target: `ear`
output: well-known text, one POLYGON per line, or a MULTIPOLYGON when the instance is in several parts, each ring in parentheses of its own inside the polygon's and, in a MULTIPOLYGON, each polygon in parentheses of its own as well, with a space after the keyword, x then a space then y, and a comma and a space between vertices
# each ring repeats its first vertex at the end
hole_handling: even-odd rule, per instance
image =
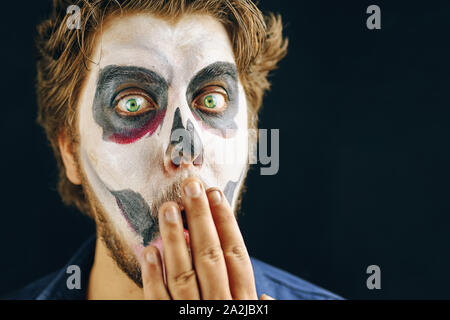
POLYGON ((78 171, 78 167, 76 163, 72 148, 72 142, 69 136, 63 131, 61 131, 58 137, 58 144, 59 148, 65 168, 67 177, 69 181, 76 185, 80 185, 81 183, 80 173, 78 171))

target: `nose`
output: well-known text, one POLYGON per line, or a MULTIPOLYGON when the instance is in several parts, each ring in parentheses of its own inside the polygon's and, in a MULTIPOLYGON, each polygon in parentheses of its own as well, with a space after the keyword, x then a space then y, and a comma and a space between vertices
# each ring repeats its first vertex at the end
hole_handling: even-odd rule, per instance
POLYGON ((170 135, 170 141, 165 153, 166 155, 165 165, 172 167, 167 169, 176 169, 182 166, 201 166, 203 162, 203 145, 199 135, 189 118, 186 122, 186 128, 183 123, 180 110, 178 107, 174 114, 173 122, 170 135))

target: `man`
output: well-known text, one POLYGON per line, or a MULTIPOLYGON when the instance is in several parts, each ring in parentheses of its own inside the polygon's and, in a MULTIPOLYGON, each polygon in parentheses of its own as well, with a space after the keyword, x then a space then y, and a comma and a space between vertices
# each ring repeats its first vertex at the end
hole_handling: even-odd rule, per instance
POLYGON ((64 268, 32 284, 11 298, 32 299, 259 299, 335 299, 339 297, 276 268, 249 257, 235 217, 240 194, 248 167, 249 130, 256 127, 256 117, 264 91, 270 87, 266 76, 285 54, 287 43, 282 36, 281 20, 274 16, 264 17, 250 0, 220 0, 75 1, 71 3, 55 0, 51 17, 38 26, 37 87, 40 123, 45 129, 60 168, 59 191, 64 203, 73 204, 96 221, 98 235, 85 244, 64 268), (68 270, 81 270, 81 285, 70 287, 68 270), (224 150, 231 150, 236 156, 231 163, 223 160, 224 150), (75 18, 79 19, 73 28, 73 16, 65 13, 75 9, 75 18))

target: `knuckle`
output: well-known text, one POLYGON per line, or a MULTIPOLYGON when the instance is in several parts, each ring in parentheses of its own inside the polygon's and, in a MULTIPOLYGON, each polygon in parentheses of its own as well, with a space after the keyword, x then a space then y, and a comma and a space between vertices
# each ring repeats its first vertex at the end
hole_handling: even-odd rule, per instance
POLYGON ((242 245, 235 245, 228 248, 224 251, 224 255, 228 258, 231 258, 237 260, 243 260, 247 258, 247 252, 246 248, 242 245))
POLYGON ((216 263, 222 260, 223 258, 223 251, 221 247, 219 246, 212 246, 202 249, 199 253, 199 257, 204 261, 206 261, 212 263, 216 263))
POLYGON ((221 213, 220 213, 216 215, 216 220, 217 218, 218 223, 223 224, 229 224, 234 223, 235 217, 231 212, 226 211, 221 213))
POLYGON ((174 289, 187 288, 188 288, 196 281, 196 277, 195 270, 191 269, 192 270, 185 271, 178 275, 173 278, 172 285, 174 289))

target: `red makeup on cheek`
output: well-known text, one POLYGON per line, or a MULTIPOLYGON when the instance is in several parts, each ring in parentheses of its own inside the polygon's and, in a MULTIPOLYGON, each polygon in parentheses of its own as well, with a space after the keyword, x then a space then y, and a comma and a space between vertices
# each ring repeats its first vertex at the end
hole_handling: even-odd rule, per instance
POLYGON ((164 109, 156 114, 153 118, 151 118, 142 126, 138 128, 135 128, 124 130, 124 132, 116 133, 111 134, 109 138, 110 141, 120 144, 130 144, 138 140, 148 134, 150 137, 154 133, 161 123, 165 115, 166 110, 164 109))

